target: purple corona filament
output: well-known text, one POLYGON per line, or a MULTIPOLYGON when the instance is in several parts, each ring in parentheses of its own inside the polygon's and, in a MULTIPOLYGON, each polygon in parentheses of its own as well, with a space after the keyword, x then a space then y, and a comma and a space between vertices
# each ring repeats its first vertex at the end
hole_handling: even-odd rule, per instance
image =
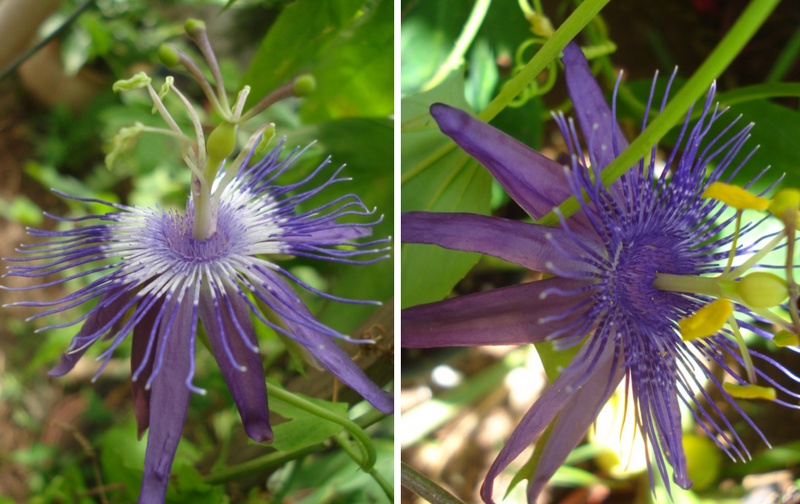
MULTIPOLYGON (((562 52, 567 85, 578 123, 561 115, 554 116, 569 149, 570 162, 564 167, 464 112, 442 104, 434 104, 430 111, 442 132, 484 165, 531 218, 538 219, 572 195, 577 197, 582 209, 553 227, 465 213, 410 212, 402 215, 403 242, 433 244, 444 248, 488 254, 552 276, 547 279, 408 308, 402 314, 402 347, 421 347, 524 344, 551 341, 560 349, 583 343, 574 359, 525 415, 490 468, 480 492, 485 503, 493 502, 494 482, 502 470, 536 440, 557 417, 528 485, 528 501, 534 502, 549 479, 583 437, 605 402, 623 380, 632 393, 637 427, 649 444, 654 468, 665 482, 691 487, 682 442, 680 407, 686 406, 698 424, 732 459, 748 459, 749 451, 697 376, 704 376, 730 405, 766 442, 764 435, 712 373, 712 366, 719 365, 742 387, 750 383, 739 368, 746 365, 731 328, 717 329, 708 337, 686 341, 677 325, 716 297, 687 288, 657 288, 654 284, 661 273, 680 279, 723 275, 733 239, 724 228, 735 220, 721 203, 701 196, 712 182, 729 182, 751 155, 733 163, 748 137, 752 124, 737 129, 735 118, 718 135, 708 133, 724 114, 713 103, 713 86, 693 127, 687 119, 663 171, 656 171, 654 146, 649 161, 642 160, 607 189, 600 181, 601 172, 628 144, 615 120, 615 100, 608 106, 578 45, 572 42, 562 52)), ((756 254, 768 239, 774 249, 780 236, 754 237, 755 222, 742 227, 740 236, 753 236, 751 243, 736 246, 736 257, 756 254)), ((753 324, 755 311, 743 303, 736 304, 732 323, 771 340, 773 334, 753 324)), ((774 401, 796 410, 799 396, 756 367, 755 376, 780 394, 774 401)), ((797 383, 798 378, 766 355, 750 351, 757 364, 773 368, 797 383)), ((792 326, 781 318, 784 329, 792 326)))

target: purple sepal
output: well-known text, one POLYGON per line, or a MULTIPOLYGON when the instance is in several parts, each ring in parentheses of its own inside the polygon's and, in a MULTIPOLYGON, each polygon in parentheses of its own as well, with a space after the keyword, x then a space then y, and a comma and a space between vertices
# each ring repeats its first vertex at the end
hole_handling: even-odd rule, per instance
POLYGON ((158 303, 145 314, 139 323, 134 328, 132 338, 131 361, 131 372, 132 376, 131 387, 134 412, 137 425, 137 435, 140 440, 150 424, 150 404, 151 390, 144 388, 151 375, 158 345, 158 334, 153 332, 153 327, 156 321, 159 309, 163 307, 163 303, 158 303), (142 370, 134 380, 134 376, 143 364, 142 370), (148 356, 148 346, 150 346, 150 351, 148 356))
POLYGON ((246 433, 253 440, 260 443, 270 443, 274 437, 270 425, 266 384, 260 354, 248 347, 243 339, 249 340, 251 345, 257 346, 257 340, 248 307, 238 295, 228 296, 218 301, 215 306, 210 292, 204 292, 200 297, 199 310, 200 318, 207 333, 212 352, 236 404, 246 433), (244 372, 233 365, 228 350, 238 365, 247 367, 244 372))
MULTIPOLYGON (((286 325, 296 338, 317 360, 321 364, 346 385, 358 393, 378 410, 385 413, 392 413, 394 409, 393 395, 385 391, 375 384, 353 361, 350 357, 330 336, 314 330, 306 324, 287 319, 283 319, 286 325)), ((268 277, 264 276, 266 284, 279 284, 279 288, 264 292, 278 305, 288 311, 292 311, 302 317, 309 319, 314 318, 306 306, 296 296, 276 295, 276 293, 292 291, 291 286, 275 274, 268 277)))
POLYGON ((594 339, 587 342, 580 350, 571 363, 542 395, 523 418, 491 466, 481 489, 481 497, 487 503, 494 503, 492 497, 494 480, 505 468, 538 438, 558 415, 558 420, 555 424, 529 484, 528 502, 536 502, 535 497, 557 468, 561 466, 569 453, 580 442, 599 411, 618 385, 625 373, 621 356, 617 354, 614 342, 594 339))
POLYGON ((501 131, 473 117, 464 111, 439 103, 434 103, 429 110, 442 132, 454 140, 460 147, 486 167, 509 194, 531 217, 538 219, 572 195, 562 166, 533 150, 501 131))
POLYGON ((485 292, 461 296, 434 303, 419 305, 404 309, 401 313, 401 346, 410 348, 487 345, 515 345, 540 342, 559 329, 569 325, 585 313, 580 307, 591 292, 583 289, 585 282, 555 277, 550 279, 507 287, 485 292), (555 290, 572 294, 566 295, 556 294, 555 290), (554 292, 541 299, 548 291, 554 292))
POLYGON ((562 61, 565 67, 565 78, 569 95, 572 100, 574 112, 577 117, 584 139, 587 143, 593 156, 597 159, 601 168, 607 166, 616 156, 614 147, 615 141, 619 152, 625 149, 628 144, 617 123, 597 82, 592 74, 585 56, 577 43, 572 41, 564 48, 562 61))
MULTIPOLYGON (((120 294, 120 290, 112 288, 102 296, 87 318, 80 330, 73 339, 73 344, 85 337, 94 333, 107 324, 110 320, 119 315, 119 311, 123 308, 130 299, 130 294, 120 294), (109 298, 113 300, 108 302, 109 298)), ((59 363, 47 372, 50 377, 61 377, 73 369, 77 362, 85 353, 92 344, 89 344, 78 350, 65 352, 62 356, 59 363)), ((123 318, 120 318, 109 330, 106 337, 114 335, 122 324, 123 318)))
POLYGON ((186 419, 191 391, 185 384, 192 367, 191 359, 193 354, 189 345, 194 341, 191 334, 192 328, 193 308, 192 303, 186 302, 179 306, 173 325, 162 323, 159 329, 157 352, 161 353, 162 364, 152 384, 150 402, 150 425, 147 444, 144 471, 138 504, 164 503, 169 481, 171 468, 186 419), (166 327, 170 328, 168 333, 163 332, 166 327))
MULTIPOLYGON (((465 213, 408 212, 402 215, 401 237, 403 242, 433 244, 450 249, 483 253, 515 263, 533 271, 551 271, 552 266, 561 271, 587 271, 592 268, 585 259, 586 252, 580 249, 563 229, 536 225, 512 220, 465 213), (559 248, 552 246, 554 241, 559 244, 559 248)), ((586 245, 600 255, 601 249, 593 242, 587 241, 586 245)))

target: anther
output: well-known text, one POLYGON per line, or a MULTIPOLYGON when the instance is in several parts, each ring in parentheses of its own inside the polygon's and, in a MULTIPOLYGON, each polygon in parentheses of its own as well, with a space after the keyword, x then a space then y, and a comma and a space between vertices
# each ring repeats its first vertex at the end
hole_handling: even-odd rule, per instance
POLYGON ((770 205, 770 200, 759 196, 754 195, 745 189, 720 182, 714 182, 708 186, 702 194, 703 198, 715 199, 721 201, 727 205, 738 210, 752 209, 760 211, 766 210, 770 205))
POLYGON ((785 330, 781 330, 773 336, 773 342, 776 346, 781 347, 785 347, 796 346, 800 345, 800 337, 792 332, 785 330))
POLYGON ((719 332, 733 312, 733 306, 730 300, 724 299, 718 299, 702 307, 693 314, 678 321, 680 332, 683 340, 686 341, 712 336, 719 332))
POLYGON ((730 395, 735 398, 746 399, 762 399, 772 401, 776 400, 776 392, 774 388, 754 385, 742 385, 725 382, 723 385, 723 389, 730 395))

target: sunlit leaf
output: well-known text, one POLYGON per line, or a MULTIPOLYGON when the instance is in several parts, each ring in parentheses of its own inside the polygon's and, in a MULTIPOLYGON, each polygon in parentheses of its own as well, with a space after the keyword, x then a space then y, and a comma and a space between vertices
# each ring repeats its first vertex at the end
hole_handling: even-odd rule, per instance
MULTIPOLYGON (((438 87, 425 94, 406 97, 402 103, 402 211, 421 210, 425 211, 489 213, 491 178, 488 172, 437 129, 428 112, 430 104, 439 101, 468 110, 463 94, 463 78, 455 75, 438 87)), ((442 299, 479 259, 479 254, 455 252, 432 246, 409 244, 402 247, 402 306, 408 306, 442 299)))
POLYGON ((370 8, 356 19, 351 26, 322 50, 312 71, 317 81, 317 90, 304 100, 300 114, 307 123, 332 118, 363 116, 386 117, 393 113, 393 70, 394 66, 393 49, 393 2, 389 0, 370 2, 370 8))
MULTIPOLYGON (((270 410, 290 420, 273 426, 274 440, 272 447, 278 450, 285 451, 296 450, 323 442, 343 429, 341 425, 322 419, 302 409, 284 402, 277 398, 270 397, 270 410)), ((347 415, 347 405, 343 403, 335 403, 308 397, 303 398, 343 417, 347 415)))
POLYGON ((252 87, 249 103, 253 104, 274 89, 287 82, 298 73, 307 70, 322 47, 334 40, 341 31, 351 24, 365 0, 300 0, 285 7, 263 40, 243 81, 252 87))

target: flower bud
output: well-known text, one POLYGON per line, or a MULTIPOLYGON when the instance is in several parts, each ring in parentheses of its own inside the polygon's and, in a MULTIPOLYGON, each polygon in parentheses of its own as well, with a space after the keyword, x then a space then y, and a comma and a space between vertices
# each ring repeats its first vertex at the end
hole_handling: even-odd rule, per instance
POLYGON ((204 21, 196 19, 190 18, 185 22, 184 27, 187 34, 192 37, 195 37, 206 31, 206 26, 204 21))
POLYGON ((314 77, 310 74, 305 74, 300 76, 294 80, 293 85, 292 91, 295 96, 308 96, 315 90, 316 84, 314 77))
POLYGON ((172 45, 168 44, 161 44, 158 49, 158 56, 163 65, 170 68, 176 67, 180 62, 180 57, 178 51, 172 45))
POLYGON ((752 308, 770 308, 779 305, 789 297, 787 282, 774 274, 766 272, 754 272, 747 275, 740 280, 737 285, 737 294, 743 299, 746 304, 752 308))

